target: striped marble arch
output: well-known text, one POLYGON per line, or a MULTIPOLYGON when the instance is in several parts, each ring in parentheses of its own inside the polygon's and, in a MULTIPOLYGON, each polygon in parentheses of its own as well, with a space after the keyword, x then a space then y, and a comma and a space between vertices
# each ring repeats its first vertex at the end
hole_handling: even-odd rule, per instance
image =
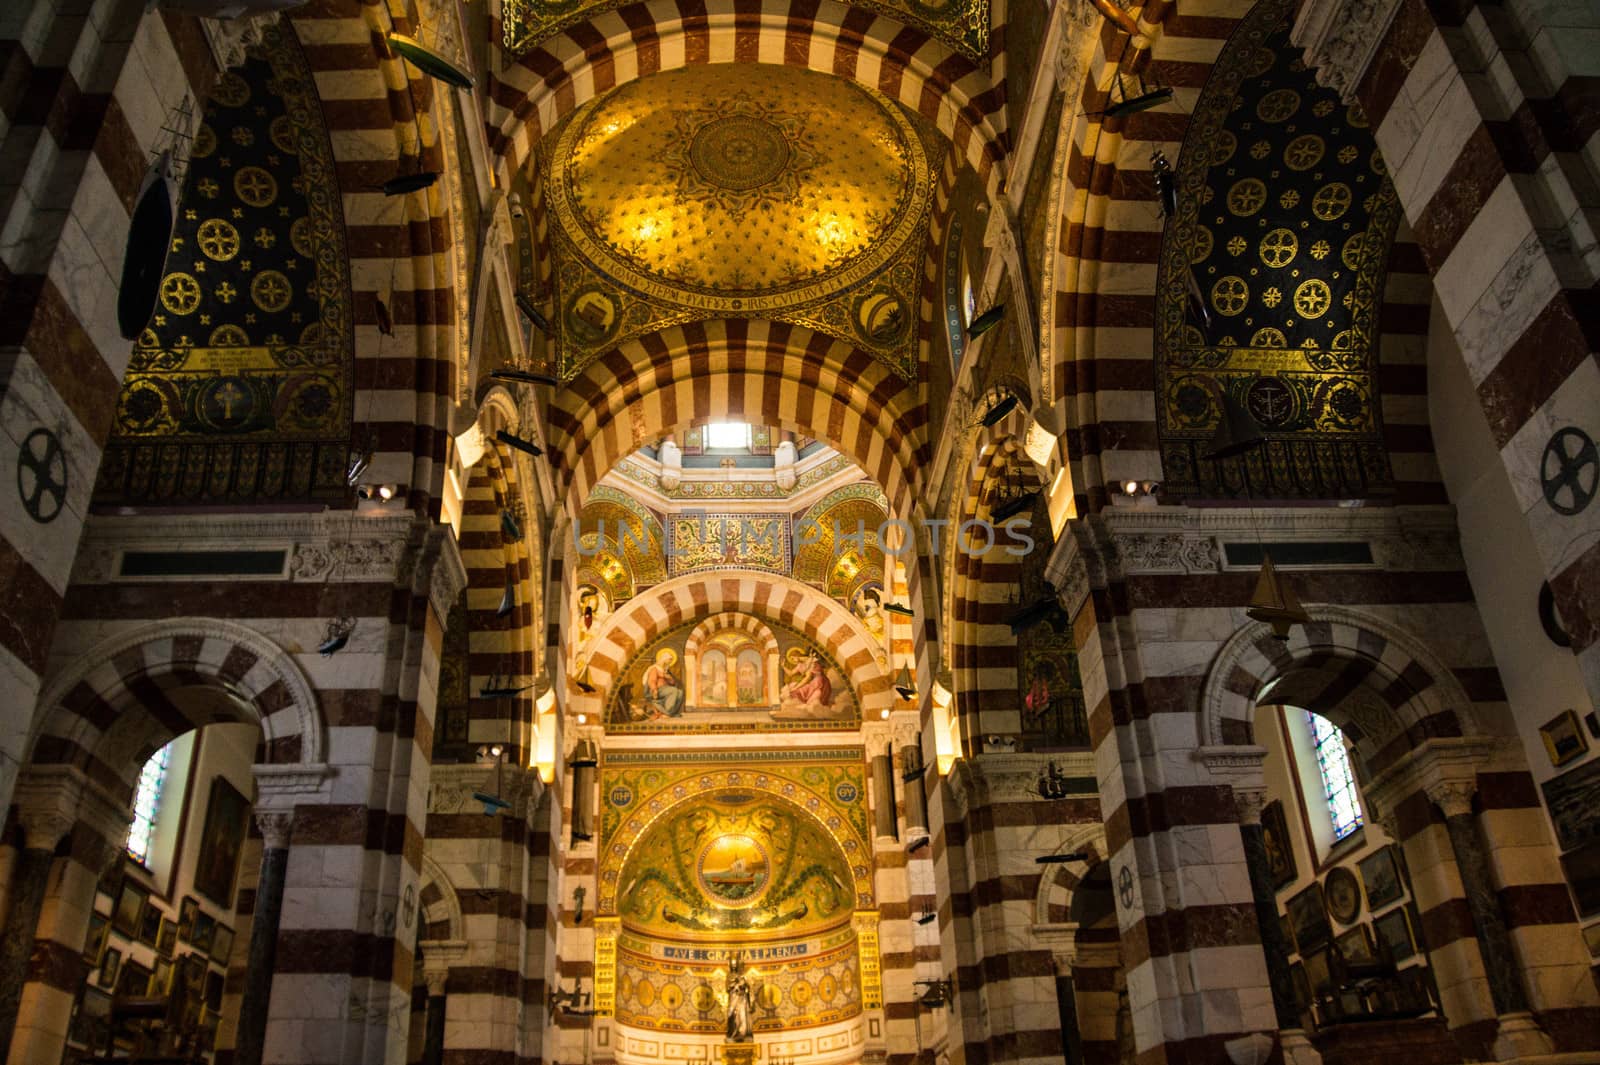
POLYGON ((560 33, 520 57, 506 61, 492 79, 486 112, 491 150, 508 158, 514 170, 524 165, 542 137, 575 108, 618 85, 659 72, 697 64, 751 62, 797 66, 854 80, 876 89, 932 122, 987 184, 998 181, 1009 138, 1005 128, 1005 89, 1002 75, 979 66, 920 29, 911 28, 886 15, 823 0, 792 0, 786 12, 780 5, 754 5, 734 0, 654 0, 599 14, 560 33))

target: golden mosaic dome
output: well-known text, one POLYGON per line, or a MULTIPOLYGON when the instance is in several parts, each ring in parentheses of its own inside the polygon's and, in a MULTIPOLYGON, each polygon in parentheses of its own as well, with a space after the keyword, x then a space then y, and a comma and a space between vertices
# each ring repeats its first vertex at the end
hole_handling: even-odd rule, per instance
POLYGON ((577 114, 560 137, 552 176, 555 212, 565 233, 597 270, 648 297, 690 302, 709 311, 743 312, 790 307, 833 295, 877 273, 916 231, 932 190, 928 163, 909 119, 885 97, 850 82, 789 66, 722 65, 670 72, 623 85, 577 114))

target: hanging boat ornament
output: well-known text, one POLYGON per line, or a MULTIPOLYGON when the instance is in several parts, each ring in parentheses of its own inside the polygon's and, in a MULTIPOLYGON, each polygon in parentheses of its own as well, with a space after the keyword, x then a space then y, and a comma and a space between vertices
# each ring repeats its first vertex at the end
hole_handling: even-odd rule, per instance
POLYGON ((434 48, 430 47, 411 37, 400 33, 391 33, 386 37, 390 48, 427 75, 459 89, 472 89, 475 85, 475 78, 461 66, 434 48))
POLYGON ((144 331, 153 314, 176 221, 177 184, 173 151, 165 150, 152 162, 143 179, 131 218, 117 304, 119 331, 124 339, 134 340, 144 331))
POLYGON ((1269 555, 1264 550, 1256 588, 1246 612, 1249 618, 1269 624, 1276 639, 1286 641, 1293 625, 1308 623, 1311 619, 1300 603, 1289 582, 1278 574, 1269 555))

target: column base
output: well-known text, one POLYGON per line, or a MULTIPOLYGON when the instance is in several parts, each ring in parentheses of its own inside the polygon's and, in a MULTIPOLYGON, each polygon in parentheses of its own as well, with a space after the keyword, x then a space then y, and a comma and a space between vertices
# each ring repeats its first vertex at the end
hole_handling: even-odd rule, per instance
POLYGON ((1508 1062, 1547 1056, 1554 1053, 1554 1045, 1548 1034, 1542 1030, 1530 1012, 1517 1012, 1503 1015, 1499 1018, 1499 1026, 1493 1049, 1495 1061, 1508 1062))
POLYGON ((1305 1031, 1301 1029, 1288 1029, 1280 1032, 1280 1045, 1282 1049, 1285 1065, 1322 1065, 1323 1059, 1319 1051, 1309 1040, 1305 1031))

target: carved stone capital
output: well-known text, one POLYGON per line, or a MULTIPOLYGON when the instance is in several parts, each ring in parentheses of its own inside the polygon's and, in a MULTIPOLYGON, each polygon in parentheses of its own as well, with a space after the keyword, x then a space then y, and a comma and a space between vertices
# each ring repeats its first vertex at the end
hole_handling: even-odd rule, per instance
POLYGON ((467 573, 454 537, 443 534, 437 555, 433 560, 432 572, 429 587, 429 601, 441 623, 448 618, 451 609, 459 600, 467 580, 467 573))
POLYGON ((265 30, 278 22, 280 12, 270 11, 227 19, 215 18, 199 18, 200 23, 217 62, 219 70, 226 71, 243 63, 248 48, 262 43, 265 30))
POLYGON ((1424 791, 1430 801, 1437 805, 1447 818, 1471 813, 1472 801, 1477 789, 1476 779, 1470 780, 1442 780, 1432 782, 1424 786, 1424 791))
POLYGON ((18 782, 13 797, 27 849, 53 851, 80 821, 88 825, 103 841, 120 844, 125 836, 129 822, 129 813, 124 805, 111 801, 76 770, 60 767, 28 771, 18 782))
POLYGON ((1314 68, 1317 82, 1338 92, 1345 103, 1355 102, 1357 90, 1400 6, 1400 0, 1329 0, 1329 2, 1302 5, 1291 29, 1290 41, 1303 50, 1306 66, 1314 68))
POLYGON ((255 814, 256 823, 263 836, 264 844, 267 849, 286 849, 289 845, 294 816, 291 812, 281 811, 257 810, 255 814))
POLYGON ((1233 792, 1236 810, 1240 823, 1244 825, 1257 825, 1261 823, 1262 813, 1267 800, 1266 788, 1235 787, 1233 792))
POLYGON ((1088 570, 1076 537, 1069 531, 1058 539, 1045 566, 1044 576, 1056 590, 1059 604, 1069 617, 1075 617, 1090 595, 1090 580, 1088 570))
POLYGON ((292 812, 297 805, 321 803, 327 799, 334 768, 326 763, 284 763, 280 764, 258 764, 252 767, 257 793, 255 808, 259 811, 292 812))

